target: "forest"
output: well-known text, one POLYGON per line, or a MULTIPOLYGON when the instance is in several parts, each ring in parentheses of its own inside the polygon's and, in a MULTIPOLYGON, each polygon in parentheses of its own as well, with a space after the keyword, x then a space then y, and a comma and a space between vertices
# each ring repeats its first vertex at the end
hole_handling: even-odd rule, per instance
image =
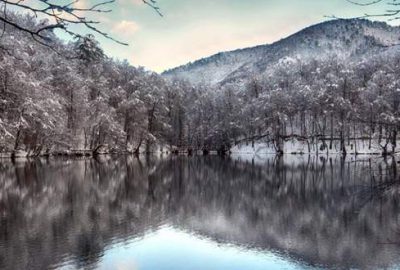
MULTIPOLYGON (((195 85, 183 80, 168 78, 140 67, 134 67, 127 62, 113 59, 106 55, 93 35, 82 36, 70 42, 66 42, 57 37, 51 29, 44 31, 51 42, 51 46, 46 46, 35 41, 26 33, 7 24, 0 40, 0 152, 13 156, 26 155, 33 156, 57 154, 147 153, 156 152, 184 152, 188 153, 217 151, 221 154, 227 154, 234 145, 262 142, 271 145, 276 153, 284 154, 286 142, 295 141, 305 145, 309 152, 325 153, 338 152, 344 154, 363 154, 362 144, 369 149, 378 148, 380 154, 387 155, 396 153, 400 121, 400 55, 395 48, 384 54, 371 54, 353 62, 344 61, 338 55, 326 53, 323 57, 284 57, 261 75, 251 74, 241 83, 228 83, 221 86, 195 85)), ((14 20, 28 29, 38 28, 41 23, 34 16, 15 13, 10 13, 14 20)))

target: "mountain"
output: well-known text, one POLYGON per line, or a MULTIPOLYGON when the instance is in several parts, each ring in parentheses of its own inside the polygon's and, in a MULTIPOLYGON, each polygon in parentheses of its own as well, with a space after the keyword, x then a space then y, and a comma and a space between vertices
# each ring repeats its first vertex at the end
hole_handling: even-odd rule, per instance
POLYGON ((236 83, 245 81, 251 75, 257 75, 262 73, 282 59, 286 57, 305 58, 311 58, 316 59, 328 56, 340 57, 344 61, 348 61, 371 54, 376 54, 389 51, 396 47, 391 45, 400 43, 400 27, 394 27, 382 22, 375 22, 364 19, 339 19, 325 22, 311 26, 302 30, 297 33, 274 43, 226 52, 222 52, 206 58, 201 59, 191 63, 165 71, 162 75, 168 78, 177 78, 186 80, 194 84, 204 83, 212 85, 223 85, 229 83, 236 83))

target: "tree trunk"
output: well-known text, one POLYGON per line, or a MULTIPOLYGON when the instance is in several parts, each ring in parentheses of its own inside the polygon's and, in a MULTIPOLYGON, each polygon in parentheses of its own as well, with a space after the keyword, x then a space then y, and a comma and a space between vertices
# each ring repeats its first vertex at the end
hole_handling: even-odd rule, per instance
POLYGON ((136 155, 139 155, 140 153, 140 148, 142 144, 143 140, 142 138, 141 138, 137 146, 134 151, 135 156, 136 155))
POLYGON ((333 120, 333 113, 331 113, 330 131, 330 139, 329 150, 332 150, 333 148, 333 138, 334 134, 333 125, 334 127, 333 120))
POLYGON ((353 126, 353 130, 354 142, 354 151, 355 155, 358 155, 357 145, 356 130, 356 125, 354 122, 353 126))
POLYGON ((395 154, 397 145, 397 132, 396 128, 398 127, 395 127, 393 131, 392 140, 392 153, 395 154))

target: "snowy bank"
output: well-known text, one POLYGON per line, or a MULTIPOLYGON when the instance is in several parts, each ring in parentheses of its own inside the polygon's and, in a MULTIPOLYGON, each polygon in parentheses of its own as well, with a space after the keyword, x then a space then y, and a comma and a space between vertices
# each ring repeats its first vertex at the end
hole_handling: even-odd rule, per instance
MULTIPOLYGON (((333 143, 332 148, 328 147, 324 147, 323 142, 306 144, 308 143, 294 139, 292 140, 283 142, 283 154, 317 154, 321 155, 328 154, 341 154, 340 145, 338 142, 333 143)), ((238 144, 231 148, 231 152, 234 154, 276 154, 277 152, 273 144, 273 143, 261 140, 252 143, 248 142, 238 144)), ((368 140, 358 140, 354 141, 346 142, 347 154, 352 155, 382 155, 382 147, 376 142, 372 142, 370 145, 368 140)), ((398 145, 395 152, 400 151, 400 147, 398 145)))

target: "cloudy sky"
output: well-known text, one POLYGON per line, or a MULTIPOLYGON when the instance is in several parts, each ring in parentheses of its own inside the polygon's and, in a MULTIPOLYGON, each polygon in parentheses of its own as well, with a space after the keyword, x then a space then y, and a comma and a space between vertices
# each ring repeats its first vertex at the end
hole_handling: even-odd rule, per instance
MULTIPOLYGON (((123 46, 99 37, 102 45, 108 55, 122 59, 127 59, 131 64, 159 72, 218 52, 274 42, 308 26, 326 20, 325 15, 334 15, 342 17, 349 17, 360 16, 367 12, 374 13, 386 9, 381 5, 375 5, 367 8, 354 5, 344 0, 158 0, 159 6, 165 17, 158 16, 155 11, 143 4, 141 0, 118 0, 111 6, 113 13, 101 14, 102 25, 98 28, 108 31, 112 36, 129 44, 129 46, 123 46)), ((80 5, 88 5, 88 1, 94 2, 94 0, 81 0, 80 5)))

